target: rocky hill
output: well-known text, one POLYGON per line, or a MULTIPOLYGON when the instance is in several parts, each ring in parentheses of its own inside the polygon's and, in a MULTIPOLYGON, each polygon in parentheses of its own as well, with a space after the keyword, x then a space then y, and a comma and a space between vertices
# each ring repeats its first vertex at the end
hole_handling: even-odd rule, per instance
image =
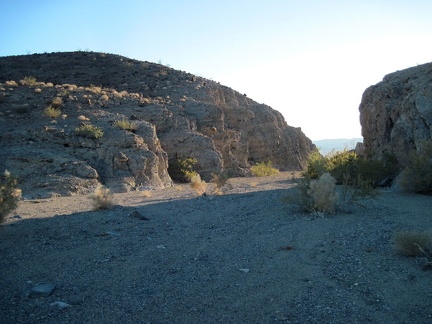
POLYGON ((263 161, 272 161, 273 165, 282 170, 300 170, 307 156, 315 147, 299 128, 289 127, 280 113, 216 82, 161 65, 109 54, 88 52, 72 52, 4 57, 0 57, 0 114, 1 130, 0 170, 7 169, 18 176, 24 192, 36 192, 38 196, 86 194, 101 182, 119 193, 144 187, 164 187, 172 184, 167 165, 176 158, 193 157, 197 159, 196 169, 205 179, 209 179, 212 172, 230 169, 237 175, 246 175, 251 164, 263 161))
POLYGON ((395 156, 402 167, 406 166, 409 160, 411 152, 419 149, 424 141, 432 140, 432 63, 428 63, 386 75, 382 81, 370 87, 364 92, 360 106, 360 119, 366 152, 370 155, 379 158, 386 154, 395 156))

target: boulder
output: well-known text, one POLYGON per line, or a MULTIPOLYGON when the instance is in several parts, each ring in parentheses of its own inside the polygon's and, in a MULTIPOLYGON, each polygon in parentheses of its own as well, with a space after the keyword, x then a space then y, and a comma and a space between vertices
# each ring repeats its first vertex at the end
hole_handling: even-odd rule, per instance
POLYGON ((410 158, 410 153, 419 149, 424 141, 430 141, 432 137, 432 63, 428 63, 386 75, 382 81, 366 89, 363 95, 359 110, 366 155, 373 157, 381 158, 386 155, 395 156, 401 167, 407 166, 410 158))

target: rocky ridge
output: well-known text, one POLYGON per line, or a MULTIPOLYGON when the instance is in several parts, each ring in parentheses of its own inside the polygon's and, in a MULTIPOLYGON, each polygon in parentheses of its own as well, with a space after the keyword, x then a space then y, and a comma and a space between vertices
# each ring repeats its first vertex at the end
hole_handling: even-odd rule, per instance
POLYGON ((288 126, 281 114, 268 106, 257 103, 246 96, 213 81, 157 64, 139 61, 104 53, 73 52, 0 57, 0 121, 5 126, 0 129, 2 148, 0 155, 0 168, 9 170, 20 178, 24 192, 36 192, 38 197, 86 194, 101 182, 119 193, 144 188, 162 188, 173 184, 167 170, 170 159, 177 157, 195 157, 198 161, 196 169, 205 179, 209 179, 212 172, 230 169, 237 175, 246 175, 251 164, 263 161, 272 161, 273 165, 282 170, 300 170, 309 154, 315 147, 299 128, 288 126), (99 128, 105 134, 100 138, 81 137, 75 129, 85 125, 99 128), (59 116, 46 116, 43 111, 49 106, 59 112, 59 116), (132 129, 116 128, 117 122, 126 122, 132 129))
POLYGON ((381 82, 366 89, 363 95, 359 110, 365 149, 366 153, 370 156, 381 158, 385 155, 395 156, 402 168, 408 164, 411 152, 419 150, 424 142, 432 140, 432 63, 425 64, 392 73, 385 76, 381 82))

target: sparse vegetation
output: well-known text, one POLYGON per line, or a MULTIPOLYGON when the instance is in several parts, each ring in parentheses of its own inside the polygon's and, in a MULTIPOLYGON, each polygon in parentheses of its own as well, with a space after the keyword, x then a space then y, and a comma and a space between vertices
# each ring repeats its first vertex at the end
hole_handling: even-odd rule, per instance
POLYGON ((137 128, 136 124, 133 123, 127 120, 123 119, 122 120, 118 120, 114 122, 114 126, 120 128, 124 130, 133 131, 135 131, 137 128))
POLYGON ((393 179, 397 173, 397 163, 394 157, 387 156, 382 160, 376 160, 361 158, 352 151, 345 150, 341 151, 333 151, 323 157, 317 150, 310 154, 307 161, 306 170, 303 175, 312 179, 316 179, 325 173, 330 173, 336 180, 336 184, 340 185, 349 186, 356 189, 356 193, 362 193, 363 196, 374 196, 373 188, 375 188, 386 179, 393 179))
POLYGON ((61 114, 61 110, 50 105, 51 106, 46 107, 43 112, 45 116, 49 117, 50 118, 56 118, 60 116, 61 114))
POLYGON ((416 232, 400 231, 395 233, 394 238, 395 247, 398 252, 406 256, 423 256, 427 250, 427 246, 431 243, 431 235, 425 232, 416 232))
POLYGON ((338 196, 336 192, 336 182, 335 178, 328 173, 323 173, 318 180, 312 180, 310 184, 310 189, 308 190, 308 194, 312 199, 313 207, 313 211, 323 212, 324 213, 333 214, 335 210, 335 207, 338 196))
POLYGON ((231 171, 230 173, 229 170, 218 172, 217 172, 212 173, 212 178, 211 182, 215 184, 216 186, 214 190, 214 194, 219 195, 223 194, 224 189, 232 189, 232 185, 226 182, 231 178, 231 171))
POLYGON ((20 80, 20 84, 22 85, 33 86, 37 84, 36 79, 35 77, 27 76, 22 80, 20 80))
POLYGON ((400 175, 400 184, 404 191, 427 194, 432 194, 432 141, 428 141, 423 143, 418 151, 412 154, 411 162, 409 166, 405 169, 404 169, 400 175))
POLYGON ((56 97, 52 99, 51 104, 52 107, 56 108, 60 107, 63 103, 62 99, 60 97, 56 97))
POLYGON ((103 137, 104 134, 102 129, 98 127, 94 126, 90 124, 82 124, 77 128, 75 129, 75 133, 79 136, 80 136, 93 139, 97 139, 103 137))
POLYGON ((197 173, 195 173, 191 178, 190 184, 191 186, 199 196, 201 196, 206 193, 207 183, 203 180, 202 180, 200 175, 197 173))
POLYGON ((335 211, 338 195, 336 191, 336 181, 329 173, 325 173, 317 179, 312 179, 308 177, 305 177, 298 180, 298 185, 291 194, 284 199, 287 203, 298 205, 303 211, 315 213, 333 214, 335 211))
POLYGON ((176 155, 176 156, 169 161, 168 171, 171 177, 174 181, 181 182, 190 182, 193 176, 197 175, 197 173, 194 169, 194 165, 198 162, 196 158, 190 157, 185 158, 181 158, 176 155))
POLYGON ((0 180, 0 223, 4 222, 6 216, 16 209, 19 201, 21 197, 21 190, 17 188, 18 183, 17 178, 11 175, 11 173, 6 170, 3 176, 0 180))
POLYGON ((260 177, 273 175, 279 173, 279 170, 278 170, 272 166, 272 162, 270 161, 266 162, 261 162, 256 165, 251 167, 250 169, 253 176, 260 177))
POLYGON ((94 192, 90 197, 91 198, 93 202, 93 206, 95 210, 103 210, 112 209, 114 205, 113 196, 113 195, 110 190, 104 186, 101 185, 96 188, 94 192))

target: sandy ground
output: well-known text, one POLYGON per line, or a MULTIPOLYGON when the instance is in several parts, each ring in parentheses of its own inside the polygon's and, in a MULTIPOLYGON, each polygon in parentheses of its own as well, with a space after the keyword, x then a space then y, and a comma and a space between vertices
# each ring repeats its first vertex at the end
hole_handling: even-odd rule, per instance
POLYGON ((281 200, 295 186, 288 171, 272 177, 231 179, 232 188, 223 195, 200 197, 186 184, 151 192, 151 197, 145 197, 142 191, 115 195, 116 208, 106 211, 94 211, 89 197, 68 197, 34 201, 22 201, 16 211, 0 229, 0 323, 432 323, 432 271, 423 270, 424 259, 403 257, 395 252, 392 237, 397 230, 429 230, 432 217, 432 197, 403 193, 383 188, 378 198, 364 202, 365 208, 353 205, 339 210, 336 215, 325 217, 304 214, 294 206, 288 205, 281 200), (49 296, 39 296, 30 289, 46 282, 56 287, 49 296))

